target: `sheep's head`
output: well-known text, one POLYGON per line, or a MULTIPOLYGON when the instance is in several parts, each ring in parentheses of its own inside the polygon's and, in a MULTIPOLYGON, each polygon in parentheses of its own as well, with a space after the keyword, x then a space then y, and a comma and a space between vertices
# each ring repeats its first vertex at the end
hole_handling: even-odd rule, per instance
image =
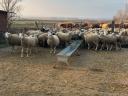
POLYGON ((22 38, 24 37, 23 34, 24 33, 19 33, 19 38, 23 39, 22 38))
POLYGON ((47 38, 50 40, 52 40, 53 36, 52 33, 50 36, 49 34, 47 38))
POLYGON ((52 35, 52 32, 49 31, 48 33, 48 37, 52 35))
POLYGON ((12 33, 6 32, 5 33, 5 38, 9 38, 11 34, 12 33))

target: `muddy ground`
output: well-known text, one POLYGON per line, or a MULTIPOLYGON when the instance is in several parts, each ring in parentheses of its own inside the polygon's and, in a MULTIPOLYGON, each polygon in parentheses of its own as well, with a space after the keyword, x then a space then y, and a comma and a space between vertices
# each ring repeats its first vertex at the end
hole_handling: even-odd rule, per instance
POLYGON ((31 57, 27 58, 20 58, 20 54, 18 50, 17 52, 11 53, 9 48, 3 48, 5 49, 0 49, 0 96, 128 96, 128 49, 123 49, 120 51, 110 51, 112 52, 104 51, 95 51, 83 49, 80 50, 80 56, 72 56, 71 60, 69 61, 71 62, 70 67, 61 66, 61 64, 59 64, 57 69, 53 68, 54 64, 56 64, 56 56, 49 53, 49 49, 45 49, 41 48, 38 53, 34 53, 31 57))

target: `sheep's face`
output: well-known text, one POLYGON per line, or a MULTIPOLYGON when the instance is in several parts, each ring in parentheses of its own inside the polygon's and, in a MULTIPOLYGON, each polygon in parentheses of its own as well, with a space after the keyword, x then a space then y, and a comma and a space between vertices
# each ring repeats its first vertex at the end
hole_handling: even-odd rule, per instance
POLYGON ((9 38, 9 37, 11 34, 7 32, 5 34, 5 38, 9 38))
POLYGON ((48 32, 48 37, 52 35, 52 33, 50 32, 48 32))
POLYGON ((52 40, 51 39, 53 38, 52 35, 48 35, 48 39, 52 40))
POLYGON ((19 33, 19 38, 23 39, 21 38, 23 38, 23 34, 21 33, 19 33))

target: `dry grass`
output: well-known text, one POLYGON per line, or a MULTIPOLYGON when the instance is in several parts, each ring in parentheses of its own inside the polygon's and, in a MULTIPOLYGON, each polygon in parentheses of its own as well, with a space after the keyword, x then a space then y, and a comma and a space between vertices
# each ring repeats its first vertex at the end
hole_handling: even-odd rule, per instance
MULTIPOLYGON (((64 67, 66 68, 54 69, 53 66, 56 62, 56 58, 55 55, 50 55, 48 49, 40 49, 40 51, 38 54, 36 53, 31 56, 33 57, 27 58, 20 58, 19 52, 17 50, 15 53, 11 54, 8 48, 6 49, 0 49, 0 96, 128 96, 128 50, 126 49, 121 50, 123 51, 114 51, 110 52, 100 51, 90 51, 82 49, 80 52, 81 56, 73 56, 71 59, 71 64, 70 68, 64 67)), ((62 65, 57 65, 60 66, 62 65)))

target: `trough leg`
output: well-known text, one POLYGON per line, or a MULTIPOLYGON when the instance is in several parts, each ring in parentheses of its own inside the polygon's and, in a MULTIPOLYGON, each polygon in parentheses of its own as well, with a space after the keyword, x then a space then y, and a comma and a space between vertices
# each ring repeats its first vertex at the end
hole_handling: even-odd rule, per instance
POLYGON ((79 49, 77 49, 75 53, 76 56, 80 56, 79 49))
POLYGON ((69 66, 69 62, 68 61, 66 62, 67 66, 69 66))

